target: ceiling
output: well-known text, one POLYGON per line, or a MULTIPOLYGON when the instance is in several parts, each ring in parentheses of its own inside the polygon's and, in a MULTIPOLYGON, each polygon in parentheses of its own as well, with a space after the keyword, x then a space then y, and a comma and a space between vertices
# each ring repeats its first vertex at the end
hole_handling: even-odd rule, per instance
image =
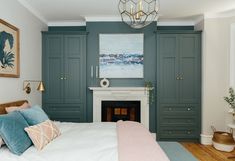
MULTIPOLYGON (((98 21, 110 21, 120 20, 120 17, 118 9, 118 4, 119 0, 17 0, 21 3, 33 13, 42 20, 47 23, 72 22, 98 21)), ((160 22, 171 21, 187 21, 191 22, 196 21, 203 15, 209 15, 221 13, 235 10, 235 0, 160 0, 160 4, 159 19, 160 22)))

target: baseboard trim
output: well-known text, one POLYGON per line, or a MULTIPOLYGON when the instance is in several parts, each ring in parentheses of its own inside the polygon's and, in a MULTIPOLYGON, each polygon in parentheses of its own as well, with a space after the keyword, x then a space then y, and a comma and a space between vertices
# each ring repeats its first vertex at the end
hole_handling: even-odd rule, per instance
POLYGON ((201 137, 201 142, 200 140, 201 144, 206 145, 212 145, 212 139, 213 135, 206 135, 202 134, 200 135, 201 137))

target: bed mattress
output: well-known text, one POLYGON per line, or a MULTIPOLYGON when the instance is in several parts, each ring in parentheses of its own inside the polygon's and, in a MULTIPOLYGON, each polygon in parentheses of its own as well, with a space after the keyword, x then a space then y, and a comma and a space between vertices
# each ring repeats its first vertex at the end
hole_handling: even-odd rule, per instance
POLYGON ((116 123, 105 122, 95 123, 66 123, 56 122, 56 126, 57 125, 61 131, 61 135, 46 146, 43 150, 39 151, 33 146, 32 146, 20 156, 17 156, 11 153, 5 145, 0 150, 0 161, 66 161, 118 161, 118 155, 116 123))

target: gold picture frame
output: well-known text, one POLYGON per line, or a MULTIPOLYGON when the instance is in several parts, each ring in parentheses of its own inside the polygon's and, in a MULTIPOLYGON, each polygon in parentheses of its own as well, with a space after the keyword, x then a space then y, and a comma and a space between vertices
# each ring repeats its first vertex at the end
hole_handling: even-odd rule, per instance
POLYGON ((17 78, 20 76, 19 71, 20 73, 19 64, 19 29, 16 27, 12 25, 1 19, 0 20, 0 77, 10 77, 17 78))

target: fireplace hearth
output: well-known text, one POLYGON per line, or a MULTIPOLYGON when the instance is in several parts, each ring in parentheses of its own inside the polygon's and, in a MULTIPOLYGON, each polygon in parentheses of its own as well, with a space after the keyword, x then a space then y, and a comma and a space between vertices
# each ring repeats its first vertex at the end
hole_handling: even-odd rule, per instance
POLYGON ((102 107, 102 122, 116 122, 119 120, 128 121, 126 120, 140 122, 140 101, 102 101, 101 105, 102 107))

